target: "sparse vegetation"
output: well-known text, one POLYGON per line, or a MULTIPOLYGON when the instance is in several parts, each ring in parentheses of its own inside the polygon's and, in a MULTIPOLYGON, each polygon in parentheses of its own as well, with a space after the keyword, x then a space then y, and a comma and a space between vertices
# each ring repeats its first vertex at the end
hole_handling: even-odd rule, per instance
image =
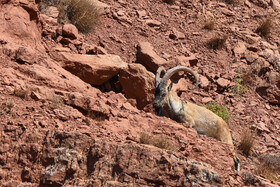
POLYGON ((204 23, 203 28, 209 30, 214 30, 215 26, 215 22, 216 22, 214 18, 209 18, 205 20, 204 23))
POLYGON ((63 107, 64 103, 63 98, 60 96, 54 95, 51 99, 49 106, 51 109, 59 109, 63 107))
POLYGON ((87 117, 88 117, 98 122, 104 121, 104 120, 108 119, 108 116, 105 114, 101 112, 97 111, 95 111, 91 110, 87 112, 87 117))
POLYGON ((162 1, 168 4, 174 4, 176 0, 164 0, 162 1))
POLYGON ((63 24, 69 22, 70 22, 76 26, 81 32, 89 32, 93 30, 99 19, 101 13, 99 8, 90 0, 53 0, 49 1, 43 0, 40 4, 40 9, 43 13, 47 6, 55 6, 58 8, 59 14, 58 18, 58 22, 63 24))
POLYGON ((239 74, 238 74, 234 77, 233 81, 234 79, 235 86, 234 84, 231 88, 230 86, 230 91, 235 94, 241 96, 246 93, 248 89, 243 83, 243 79, 241 75, 239 74))
POLYGON ((239 147, 240 150, 247 156, 249 156, 251 151, 254 144, 254 134, 251 130, 247 129, 241 134, 243 134, 241 140, 239 147))
POLYGON ((256 170, 256 174, 272 181, 275 181, 280 182, 280 157, 276 155, 266 155, 260 159, 260 163, 257 168, 256 170))
POLYGON ((151 136, 145 133, 142 133, 140 136, 140 143, 142 144, 146 144, 153 145, 159 148, 166 149, 172 149, 171 144, 167 138, 162 136, 151 136))
POLYGON ((207 43, 208 47, 216 50, 217 49, 222 49, 225 45, 225 43, 228 38, 228 36, 226 35, 224 35, 220 37, 218 36, 216 36, 210 39, 207 43))
POLYGON ((14 106, 14 102, 13 101, 9 101, 6 103, 2 103, 0 106, 0 115, 5 115, 11 112, 11 111, 14 106))
POLYGON ((273 21, 271 17, 269 17, 261 23, 256 30, 256 33, 258 33, 262 36, 264 37, 268 37, 271 32, 273 28, 273 21))
POLYGON ((217 104, 219 103, 212 104, 214 103, 210 103, 205 107, 210 110, 219 116, 226 121, 230 118, 230 113, 226 106, 222 105, 217 104))
POLYGON ((225 3, 233 5, 238 5, 236 4, 240 1, 236 0, 224 0, 225 3))
POLYGON ((100 16, 100 11, 98 7, 89 0, 70 0, 70 3, 67 9, 67 13, 68 17, 72 24, 73 24, 82 32, 88 32, 92 31, 98 20, 100 16))
POLYGON ((14 95, 23 99, 28 99, 29 96, 31 91, 29 88, 24 89, 22 88, 15 88, 14 91, 14 95))

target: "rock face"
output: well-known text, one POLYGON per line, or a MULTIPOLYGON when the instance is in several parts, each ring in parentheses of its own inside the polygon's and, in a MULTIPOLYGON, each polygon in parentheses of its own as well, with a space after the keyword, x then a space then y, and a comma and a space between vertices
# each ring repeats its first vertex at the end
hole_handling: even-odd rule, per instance
POLYGON ((148 42, 139 42, 138 46, 137 47, 137 62, 138 62, 145 66, 149 71, 156 72, 159 66, 162 66, 166 64, 167 63, 164 59, 157 55, 153 49, 152 45, 148 42))
POLYGON ((268 100, 268 102, 278 105, 280 104, 280 73, 276 72, 270 72, 265 75, 265 80, 264 80, 257 86, 256 91, 258 94, 267 100, 268 100))
POLYGON ((116 76, 120 71, 121 70, 127 67, 126 63, 122 61, 120 57, 115 55, 89 55, 73 54, 61 52, 62 61, 64 62, 63 67, 68 71, 77 76, 87 83, 96 85, 100 85, 107 81, 114 76, 116 76))
POLYGON ((39 18, 39 14, 37 4, 36 6, 32 0, 28 1, 28 0, 20 4, 21 7, 17 7, 15 2, 15 6, 12 1, 7 1, 11 3, 5 4, 5 1, 0 3, 1 4, 0 9, 0 24, 2 25, 0 28, 0 41, 4 40, 6 44, 6 48, 14 50, 14 48, 19 48, 16 46, 28 47, 34 50, 38 50, 42 52, 43 48, 41 42, 41 33, 39 28, 37 25, 39 18))
POLYGON ((155 86, 154 81, 155 83, 155 78, 154 74, 146 70, 146 68, 140 64, 129 64, 127 68, 122 70, 119 76, 119 80, 122 86, 124 92, 128 99, 129 98, 136 99, 137 103, 137 108, 142 109, 148 104, 152 103, 154 92, 155 86))

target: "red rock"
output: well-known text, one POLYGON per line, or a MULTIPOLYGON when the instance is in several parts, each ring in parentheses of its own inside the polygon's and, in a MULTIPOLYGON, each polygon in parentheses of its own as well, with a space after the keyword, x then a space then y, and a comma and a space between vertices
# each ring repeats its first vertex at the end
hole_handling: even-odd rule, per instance
POLYGON ((152 46, 149 42, 139 42, 139 43, 137 47, 137 62, 138 62, 145 66, 149 71, 156 72, 159 66, 162 66, 166 64, 168 62, 156 54, 152 46))
POLYGON ((57 8, 58 7, 53 6, 50 6, 46 7, 46 9, 42 12, 45 14, 50 17, 55 18, 57 18, 59 16, 59 12, 57 8))
POLYGON ((16 50, 16 54, 15 58, 17 62, 21 63, 25 63, 32 64, 36 62, 37 60, 37 56, 36 54, 32 49, 24 47, 20 47, 16 50))
POLYGON ((203 89, 207 88, 210 83, 208 79, 204 76, 200 75, 199 85, 203 88, 205 88, 203 89))
POLYGON ((160 24, 162 23, 156 20, 145 20, 146 24, 151 27, 154 27, 162 25, 160 24))
POLYGON ((238 41, 237 45, 234 47, 233 51, 235 56, 240 56, 246 51, 246 47, 244 42, 238 41))
POLYGON ((245 59, 246 59, 248 64, 252 64, 256 59, 258 59, 259 56, 255 53, 251 51, 249 51, 247 50, 244 54, 245 59))
POLYGON ((138 108, 143 109, 147 104, 152 103, 152 102, 154 95, 155 83, 155 78, 154 74, 146 70, 146 68, 140 64, 129 64, 127 68, 128 69, 124 69, 120 72, 119 79, 119 80, 122 86, 124 92, 127 98, 129 98, 136 99, 138 108))
POLYGON ((224 88, 227 88, 229 86, 230 82, 229 80, 223 78, 219 78, 217 81, 218 85, 224 88))
POLYGON ((64 63, 63 67, 68 71, 75 75, 79 77, 84 81, 90 84, 99 85, 100 85, 107 81, 111 78, 116 75, 123 69, 127 67, 126 63, 122 61, 120 57, 115 55, 85 55, 77 54, 63 53, 62 51, 61 55, 62 59, 61 59, 64 63))
POLYGON ((205 97, 203 98, 202 99, 202 103, 204 103, 205 104, 210 102, 214 100, 210 97, 205 97))
POLYGON ((64 37, 68 37, 72 39, 76 39, 79 38, 78 29, 72 24, 65 24, 64 26, 63 24, 62 30, 62 34, 64 37))

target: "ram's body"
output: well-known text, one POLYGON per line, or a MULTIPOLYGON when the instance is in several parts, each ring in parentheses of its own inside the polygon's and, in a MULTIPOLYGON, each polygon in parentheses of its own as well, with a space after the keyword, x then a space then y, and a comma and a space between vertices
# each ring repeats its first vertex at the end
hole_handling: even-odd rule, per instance
MULTIPOLYGON (((171 77, 173 75, 179 71, 185 71, 193 74, 196 80, 196 88, 198 85, 198 77, 193 71, 188 68, 182 66, 178 66, 165 72, 165 68, 161 67, 159 68, 156 75, 156 81, 155 98, 153 102, 154 107, 156 111, 156 114, 161 116, 165 115, 178 122, 185 123, 191 127, 197 130, 198 133, 203 134, 207 136, 216 138, 216 139, 228 144, 233 148, 233 143, 230 131, 227 124, 223 119, 204 107, 199 106, 195 104, 186 101, 182 101, 174 91, 172 91, 172 82, 168 87, 168 81, 171 77), (160 75, 162 72, 166 73, 160 81, 160 75)), ((235 167, 239 171, 239 159, 234 155, 235 167)))
POLYGON ((197 130, 198 133, 207 135, 207 136, 215 138, 232 146, 233 144, 230 132, 227 123, 223 119, 204 107, 199 106, 190 102, 182 101, 177 95, 174 91, 169 92, 166 100, 163 104, 163 109, 170 118, 178 122, 185 123, 191 127, 197 130))

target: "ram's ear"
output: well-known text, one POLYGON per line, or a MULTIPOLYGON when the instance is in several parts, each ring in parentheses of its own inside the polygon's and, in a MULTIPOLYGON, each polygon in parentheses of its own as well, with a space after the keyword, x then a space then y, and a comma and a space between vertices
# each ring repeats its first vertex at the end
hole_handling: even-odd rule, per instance
POLYGON ((173 86, 173 83, 169 83, 171 84, 168 86, 168 91, 172 91, 171 90, 173 86))

